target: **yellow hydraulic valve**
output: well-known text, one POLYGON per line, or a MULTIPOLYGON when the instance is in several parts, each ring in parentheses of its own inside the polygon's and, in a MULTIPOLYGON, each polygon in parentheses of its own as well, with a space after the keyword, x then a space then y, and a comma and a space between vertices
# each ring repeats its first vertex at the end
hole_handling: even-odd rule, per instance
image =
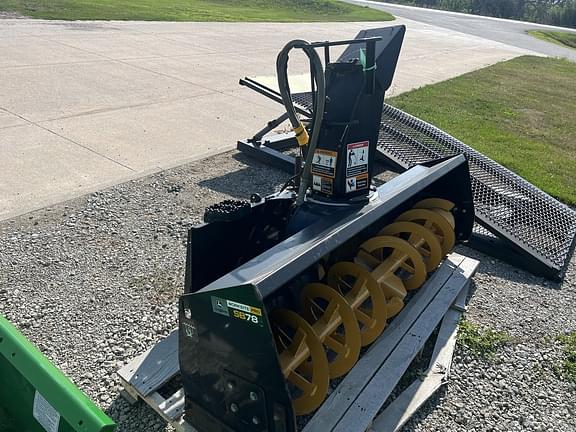
POLYGON ((293 128, 293 130, 299 146, 303 146, 307 145, 309 141, 309 137, 308 133, 306 129, 302 123, 300 123, 297 127, 293 128))

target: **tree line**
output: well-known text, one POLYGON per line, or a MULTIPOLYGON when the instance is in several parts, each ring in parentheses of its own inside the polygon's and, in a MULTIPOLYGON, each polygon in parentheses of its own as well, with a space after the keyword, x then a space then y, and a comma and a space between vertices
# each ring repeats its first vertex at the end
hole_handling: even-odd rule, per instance
POLYGON ((553 25, 576 28, 576 0, 387 0, 392 2, 430 8, 447 10, 501 18, 521 20, 553 25))

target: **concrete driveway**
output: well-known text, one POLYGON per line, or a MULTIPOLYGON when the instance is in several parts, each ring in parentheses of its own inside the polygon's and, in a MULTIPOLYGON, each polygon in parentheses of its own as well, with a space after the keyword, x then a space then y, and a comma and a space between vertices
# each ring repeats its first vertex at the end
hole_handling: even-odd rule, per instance
MULTIPOLYGON (((315 40, 350 38, 363 28, 406 23, 408 32, 391 94, 439 81, 506 59, 531 52, 490 40, 404 19, 385 23, 283 24, 226 23, 88 22, 63 22, 20 19, 0 19, 0 219, 4 219, 188 161, 233 148, 237 139, 249 136, 282 111, 280 106, 237 85, 241 76, 273 77, 276 53, 289 40, 296 38, 315 40)), ((297 75, 307 71, 301 58, 291 70, 297 75)))

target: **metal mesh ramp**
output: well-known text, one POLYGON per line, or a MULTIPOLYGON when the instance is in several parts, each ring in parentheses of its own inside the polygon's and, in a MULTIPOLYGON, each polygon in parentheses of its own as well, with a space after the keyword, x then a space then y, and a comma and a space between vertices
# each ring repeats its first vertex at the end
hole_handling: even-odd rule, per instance
POLYGON ((528 254, 532 259, 532 265, 539 265, 542 273, 552 277, 562 277, 572 252, 576 233, 576 212, 545 193, 514 173, 441 130, 394 107, 385 104, 383 112, 378 147, 380 152, 384 157, 405 170, 415 164, 460 153, 465 154, 469 160, 477 222, 524 255, 528 254))
MULTIPOLYGON (((472 179, 477 226, 471 245, 478 249, 528 269, 534 273, 556 279, 562 279, 574 248, 576 238, 576 211, 558 201, 511 171, 434 126, 385 103, 383 111, 378 146, 379 156, 403 171, 413 165, 461 153, 465 154, 469 162, 472 179)), ((312 110, 310 93, 293 94, 294 103, 305 110, 312 110)))

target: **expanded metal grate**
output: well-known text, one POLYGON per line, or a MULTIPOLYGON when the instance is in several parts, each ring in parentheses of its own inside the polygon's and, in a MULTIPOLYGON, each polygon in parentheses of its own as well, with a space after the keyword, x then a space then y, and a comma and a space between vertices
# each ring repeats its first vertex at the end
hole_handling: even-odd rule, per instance
POLYGON ((545 193, 509 170, 439 129, 394 107, 384 104, 378 147, 380 152, 387 158, 406 169, 416 164, 439 158, 462 153, 466 155, 469 161, 477 220, 493 233, 510 241, 514 244, 555 269, 560 273, 565 269, 571 253, 576 233, 576 212, 545 193))
POLYGON ((312 111, 312 99, 311 94, 310 92, 307 92, 303 93, 298 93, 292 94, 292 99, 296 105, 310 112, 312 111))
MULTIPOLYGON (((562 277, 571 255, 576 235, 576 212, 504 167, 434 126, 389 105, 384 104, 378 147, 379 152, 386 158, 402 168, 407 169, 416 164, 462 153, 466 155, 469 162, 477 222, 501 239, 528 254, 549 269, 557 277, 562 277)), ((293 94, 294 102, 304 109, 311 110, 311 93, 293 94)), ((485 236, 480 227, 476 227, 475 231, 485 236)))

